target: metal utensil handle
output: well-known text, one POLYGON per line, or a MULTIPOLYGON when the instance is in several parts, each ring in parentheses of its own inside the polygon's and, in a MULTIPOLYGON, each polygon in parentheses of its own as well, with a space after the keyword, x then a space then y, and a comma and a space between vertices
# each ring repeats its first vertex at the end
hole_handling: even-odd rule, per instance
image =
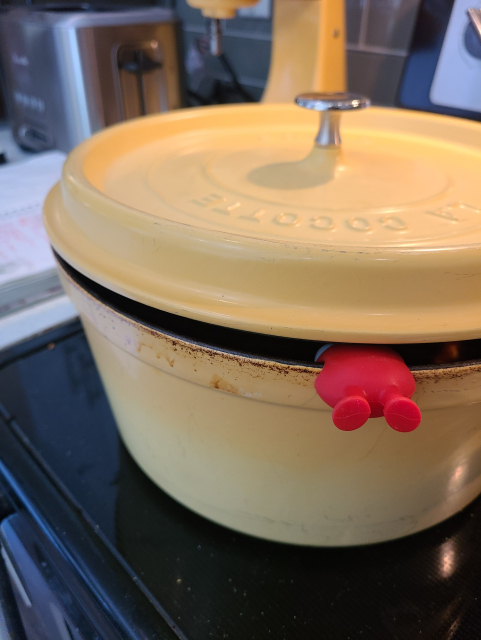
POLYGON ((347 92, 345 93, 308 93, 297 96, 295 100, 296 104, 304 108, 320 112, 321 116, 319 130, 315 139, 315 145, 324 148, 339 148, 341 144, 340 127, 340 115, 342 111, 361 109, 368 107, 371 103, 369 99, 361 95, 347 92))
POLYGON ((481 9, 471 8, 467 10, 468 17, 480 42, 481 42, 481 9))

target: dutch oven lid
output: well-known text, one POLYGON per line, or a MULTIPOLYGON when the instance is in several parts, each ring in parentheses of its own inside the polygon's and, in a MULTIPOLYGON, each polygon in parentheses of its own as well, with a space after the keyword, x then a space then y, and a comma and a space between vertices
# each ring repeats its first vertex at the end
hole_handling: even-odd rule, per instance
POLYGON ((384 108, 358 109, 367 103, 355 95, 306 95, 295 105, 241 105, 201 108, 142 118, 104 130, 76 148, 67 159, 61 184, 51 192, 45 208, 45 222, 53 247, 68 263, 96 282, 127 297, 162 310, 211 323, 268 334, 329 341, 379 343, 430 342, 481 337, 481 124, 459 119, 384 108), (342 109, 342 143, 339 147, 337 126, 342 109), (314 144, 319 118, 316 110, 323 112, 322 126, 314 144))

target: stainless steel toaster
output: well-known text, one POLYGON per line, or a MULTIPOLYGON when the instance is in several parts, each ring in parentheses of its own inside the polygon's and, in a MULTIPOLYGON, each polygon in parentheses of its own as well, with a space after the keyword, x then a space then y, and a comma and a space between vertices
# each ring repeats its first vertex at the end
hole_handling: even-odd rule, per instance
POLYGON ((181 68, 181 33, 179 21, 171 10, 157 7, 111 9, 85 4, 38 5, 31 8, 15 8, 0 16, 0 48, 7 100, 14 136, 21 147, 40 151, 54 148, 67 151, 99 129, 133 117, 177 108, 183 105, 183 86, 181 68))

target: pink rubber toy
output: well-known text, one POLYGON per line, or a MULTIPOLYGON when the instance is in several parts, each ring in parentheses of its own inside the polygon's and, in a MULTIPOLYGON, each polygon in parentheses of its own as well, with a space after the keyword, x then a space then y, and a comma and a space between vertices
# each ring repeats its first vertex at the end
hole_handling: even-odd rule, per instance
POLYGON ((397 431, 406 432, 414 430, 421 423, 421 413, 417 405, 410 399, 415 389, 415 382, 412 374, 399 354, 388 347, 365 345, 333 344, 320 351, 316 361, 325 363, 315 382, 316 391, 324 402, 333 408, 332 417, 335 426, 344 431, 354 430, 360 427, 371 417, 379 417, 384 416, 390 427, 397 431))

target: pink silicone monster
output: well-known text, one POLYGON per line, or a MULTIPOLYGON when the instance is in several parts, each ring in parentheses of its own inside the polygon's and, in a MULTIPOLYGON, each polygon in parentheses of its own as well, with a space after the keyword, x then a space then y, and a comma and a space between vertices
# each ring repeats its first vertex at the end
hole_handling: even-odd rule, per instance
POLYGON ((339 344, 332 344, 319 350, 316 360, 325 364, 315 383, 316 391, 324 402, 333 408, 332 417, 335 426, 342 430, 349 431, 359 428, 371 417, 379 417, 384 416, 389 426, 397 431, 404 432, 414 431, 421 421, 421 413, 417 405, 410 399, 415 389, 415 382, 412 374, 399 354, 392 349, 382 346, 339 344))

